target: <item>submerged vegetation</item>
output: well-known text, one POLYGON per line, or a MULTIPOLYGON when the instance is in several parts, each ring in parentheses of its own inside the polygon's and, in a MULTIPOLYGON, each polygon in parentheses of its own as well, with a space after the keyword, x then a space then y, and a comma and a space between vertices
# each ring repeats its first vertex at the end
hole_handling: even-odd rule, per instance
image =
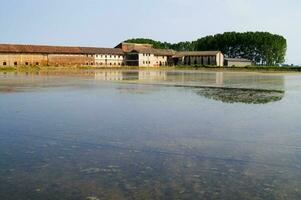
POLYGON ((241 58, 245 58, 251 60, 258 65, 279 65, 284 63, 286 54, 287 44, 286 39, 282 36, 265 32, 247 32, 243 33, 231 32, 224 32, 226 33, 207 36, 199 39, 195 41, 189 42, 190 41, 175 43, 175 44, 164 42, 156 41, 149 39, 142 38, 132 39, 127 40, 126 42, 135 43, 146 43, 153 44, 154 48, 167 49, 171 49, 179 51, 197 51, 218 50, 222 51, 226 57, 241 58))
POLYGON ((198 90, 197 89, 196 93, 201 96, 226 103, 235 103, 256 104, 264 104, 272 102, 281 101, 284 96, 284 91, 268 90, 250 89, 228 88, 203 88, 198 90))

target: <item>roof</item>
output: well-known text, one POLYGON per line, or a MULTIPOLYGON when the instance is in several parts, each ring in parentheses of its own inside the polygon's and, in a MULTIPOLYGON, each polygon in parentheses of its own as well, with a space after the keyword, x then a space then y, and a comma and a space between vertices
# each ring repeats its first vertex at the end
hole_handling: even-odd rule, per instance
POLYGON ((175 51, 170 49, 155 49, 152 44, 147 44, 129 43, 123 42, 116 46, 115 48, 120 48, 125 52, 131 52, 135 51, 141 53, 152 54, 162 56, 171 56, 175 54, 175 51))
POLYGON ((175 51, 174 50, 166 49, 160 49, 148 48, 144 48, 142 49, 134 49, 130 52, 136 51, 135 52, 148 54, 152 54, 160 56, 171 56, 175 54, 175 51))
POLYGON ((226 61, 237 62, 252 62, 252 61, 247 59, 241 58, 225 58, 226 61))
POLYGON ((114 54, 119 55, 124 54, 122 50, 123 49, 113 48, 107 48, 87 47, 76 47, 60 46, 56 46, 36 45, 26 45, 6 44, 0 44, 0 53, 39 53, 66 54, 114 54))
POLYGON ((219 51, 179 51, 181 52, 177 52, 175 55, 175 57, 191 56, 214 56, 218 54, 218 53, 222 53, 219 51))
POLYGON ((125 52, 129 52, 135 49, 142 49, 149 48, 153 48, 153 45, 151 44, 144 44, 132 43, 128 43, 124 42, 119 44, 114 48, 119 48, 121 49, 125 52))

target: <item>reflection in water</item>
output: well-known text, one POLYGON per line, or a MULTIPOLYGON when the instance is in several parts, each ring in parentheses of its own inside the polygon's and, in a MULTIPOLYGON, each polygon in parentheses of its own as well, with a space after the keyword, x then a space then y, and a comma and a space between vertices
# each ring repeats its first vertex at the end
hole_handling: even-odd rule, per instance
POLYGON ((284 89, 284 77, 280 75, 269 75, 263 74, 247 73, 215 72, 206 72, 184 71, 168 71, 152 70, 130 71, 118 70, 116 71, 113 70, 109 71, 98 71, 94 72, 94 76, 96 80, 122 81, 125 82, 151 83, 156 84, 167 84, 189 86, 209 86, 239 88, 243 88, 280 90, 283 91, 284 89))
POLYGON ((221 199, 231 200, 252 199, 301 199, 300 108, 300 76, 292 77, 266 74, 180 71, 140 71, 106 70, 85 72, 65 73, 53 72, 34 74, 0 74, 0 88, 11 88, 10 92, 0 92, 0 199, 10 200, 19 199, 33 200, 48 199, 68 200, 81 199, 112 199, 116 200, 133 199, 221 199), (231 104, 233 102, 251 103, 249 105, 231 104), (212 101, 206 98, 215 99, 222 102, 212 101), (292 87, 284 87, 284 82, 292 87), (116 81, 115 83, 98 80, 116 81), (262 104, 273 101, 273 104, 262 104))
POLYGON ((147 70, 143 71, 106 71, 96 72, 95 75, 95 79, 97 80, 116 81, 120 81, 139 80, 165 80, 167 75, 167 72, 165 71, 150 71, 147 70))
MULTIPOLYGON (((156 84, 161 83, 173 83, 174 85, 178 85, 184 83, 186 84, 193 81, 196 85, 200 84, 200 89, 193 89, 197 94, 204 97, 228 103, 233 103, 262 104, 271 102, 280 101, 284 96, 284 80, 283 76, 272 76, 262 78, 254 76, 255 77, 244 77, 246 82, 249 85, 245 85, 246 88, 233 88, 231 87, 238 86, 234 81, 237 77, 237 74, 225 74, 224 72, 204 73, 196 73, 160 71, 152 71, 147 70, 143 71, 109 71, 95 72, 95 80, 124 81, 138 81, 146 83, 152 83, 156 84), (261 89, 257 89, 256 86, 263 84, 270 83, 269 87, 261 89), (251 86, 256 88, 247 88, 251 86), (226 86, 230 84, 230 88, 226 86), (230 83, 234 82, 234 85, 230 83)), ((141 88, 137 87, 128 89, 123 87, 119 89, 123 92, 146 93, 151 92, 145 88, 141 88)), ((190 86, 190 84, 181 86, 190 86)))

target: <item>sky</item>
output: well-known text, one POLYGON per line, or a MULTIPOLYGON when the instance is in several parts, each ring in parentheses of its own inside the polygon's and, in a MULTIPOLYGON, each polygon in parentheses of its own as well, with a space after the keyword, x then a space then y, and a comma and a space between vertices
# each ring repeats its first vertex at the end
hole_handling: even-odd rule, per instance
POLYGON ((266 31, 284 36, 288 43, 286 62, 301 65, 300 47, 301 43, 301 0, 295 0, 1 0, 0 13, 0 43, 63 45, 107 47, 114 47, 120 42, 130 38, 141 37, 170 42, 191 41, 209 35, 231 31, 243 32, 248 31, 266 31))

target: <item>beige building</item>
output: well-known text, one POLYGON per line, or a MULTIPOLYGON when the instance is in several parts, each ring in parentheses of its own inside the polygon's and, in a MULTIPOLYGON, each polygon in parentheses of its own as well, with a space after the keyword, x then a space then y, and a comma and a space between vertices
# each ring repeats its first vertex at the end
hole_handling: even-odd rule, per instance
POLYGON ((225 66, 232 67, 245 67, 250 66, 252 65, 252 61, 248 60, 249 59, 233 58, 226 58, 225 61, 225 66))
POLYGON ((95 64, 96 66, 101 67, 114 67, 119 66, 119 67, 124 65, 124 53, 121 49, 115 48, 105 48, 99 49, 100 48, 96 49, 93 55, 94 56, 95 64))
POLYGON ((152 67, 167 66, 172 57, 175 53, 175 51, 167 49, 157 49, 153 48, 153 46, 149 44, 141 44, 125 43, 121 43, 114 48, 121 48, 125 53, 125 63, 128 67, 129 66, 152 67))
POLYGON ((188 51, 184 52, 178 52, 173 56, 174 64, 177 65, 210 65, 222 67, 224 64, 224 55, 219 51, 188 51))
POLYGON ((163 50, 155 49, 151 48, 153 49, 148 49, 132 50, 131 52, 127 53, 127 60, 126 58, 127 65, 132 66, 151 67, 157 67, 164 66, 168 66, 169 62, 169 61, 172 57, 173 52, 172 52, 169 50, 163 50))

